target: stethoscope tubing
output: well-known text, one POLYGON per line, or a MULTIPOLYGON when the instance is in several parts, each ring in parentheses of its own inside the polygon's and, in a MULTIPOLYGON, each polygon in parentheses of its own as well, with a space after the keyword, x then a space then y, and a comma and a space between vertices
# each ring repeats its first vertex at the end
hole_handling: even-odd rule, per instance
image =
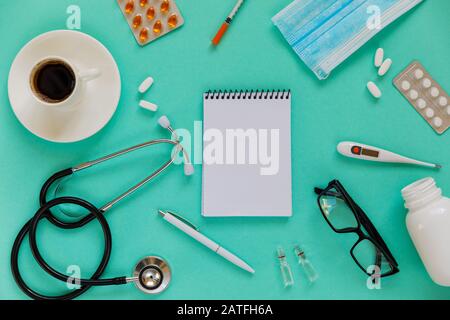
POLYGON ((10 263, 14 279, 23 292, 32 299, 41 300, 68 300, 76 298, 93 286, 119 285, 128 283, 130 279, 124 276, 107 279, 99 279, 105 270, 110 258, 112 247, 112 238, 110 228, 103 214, 114 205, 137 190, 164 171, 174 162, 175 156, 178 152, 182 151, 186 161, 190 161, 184 149, 180 144, 178 140, 159 139, 147 142, 77 166, 60 171, 52 175, 44 184, 41 189, 39 199, 40 207, 33 217, 25 224, 19 232, 13 244, 10 263), (68 282, 71 278, 51 267, 43 258, 40 252, 37 244, 36 235, 38 224, 44 217, 57 227, 64 229, 74 229, 82 227, 88 223, 95 219, 99 221, 104 235, 104 253, 96 270, 89 279, 77 279, 80 288, 65 294, 52 296, 42 294, 30 288, 23 279, 18 264, 18 257, 21 246, 26 235, 29 234, 29 244, 33 255, 40 267, 53 277, 61 281, 68 282), (57 181, 72 174, 77 171, 83 170, 106 161, 145 147, 163 143, 167 143, 178 146, 176 150, 171 156, 170 160, 166 162, 151 174, 134 186, 111 201, 105 206, 98 208, 86 200, 74 197, 63 197, 57 198, 47 201, 47 194, 53 184, 57 181), (88 210, 89 214, 77 221, 73 222, 66 222, 59 219, 51 213, 51 208, 66 203, 78 205, 88 210))

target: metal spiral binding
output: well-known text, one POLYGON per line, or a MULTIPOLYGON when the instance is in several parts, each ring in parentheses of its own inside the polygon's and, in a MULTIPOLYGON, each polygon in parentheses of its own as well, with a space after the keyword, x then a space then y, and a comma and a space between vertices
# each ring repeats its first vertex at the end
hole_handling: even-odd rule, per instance
POLYGON ((290 98, 290 90, 277 90, 208 90, 204 95, 205 100, 227 99, 225 100, 244 99, 242 100, 249 99, 286 99, 290 98))

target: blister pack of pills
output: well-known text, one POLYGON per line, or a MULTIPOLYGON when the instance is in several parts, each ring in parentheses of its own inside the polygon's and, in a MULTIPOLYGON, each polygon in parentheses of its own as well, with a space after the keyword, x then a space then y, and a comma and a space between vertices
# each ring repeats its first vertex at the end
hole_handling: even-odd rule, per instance
POLYGON ((420 62, 414 61, 392 81, 396 87, 417 111, 430 125, 438 134, 444 133, 450 126, 450 111, 449 96, 439 84, 433 79, 420 62))
POLYGON ((118 4, 134 35, 139 45, 143 46, 182 26, 184 24, 184 20, 174 0, 117 0, 118 4))

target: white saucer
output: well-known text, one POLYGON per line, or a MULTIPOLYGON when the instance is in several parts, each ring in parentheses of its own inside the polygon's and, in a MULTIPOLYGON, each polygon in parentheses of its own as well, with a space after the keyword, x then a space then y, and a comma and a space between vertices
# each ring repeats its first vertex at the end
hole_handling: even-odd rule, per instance
POLYGON ((107 124, 116 110, 120 98, 121 88, 120 74, 116 62, 108 50, 98 41, 92 37, 81 32, 66 30, 59 30, 45 33, 35 38, 25 45, 17 55, 11 67, 8 82, 8 93, 11 106, 18 120, 32 133, 44 139, 55 142, 73 142, 85 139, 95 134, 107 124), (36 62, 48 56, 59 56, 71 61, 81 69, 99 68, 101 74, 98 78, 88 82, 81 100, 74 108, 61 110, 56 107, 42 106, 37 102, 30 89, 29 80, 30 71, 36 62))

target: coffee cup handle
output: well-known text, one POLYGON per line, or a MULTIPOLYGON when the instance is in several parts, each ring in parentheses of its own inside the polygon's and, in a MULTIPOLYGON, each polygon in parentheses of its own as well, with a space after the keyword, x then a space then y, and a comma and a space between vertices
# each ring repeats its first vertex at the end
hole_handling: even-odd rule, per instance
POLYGON ((79 74, 80 79, 84 81, 89 81, 98 78, 101 74, 100 70, 95 68, 91 69, 90 69, 83 71, 82 70, 79 74))

